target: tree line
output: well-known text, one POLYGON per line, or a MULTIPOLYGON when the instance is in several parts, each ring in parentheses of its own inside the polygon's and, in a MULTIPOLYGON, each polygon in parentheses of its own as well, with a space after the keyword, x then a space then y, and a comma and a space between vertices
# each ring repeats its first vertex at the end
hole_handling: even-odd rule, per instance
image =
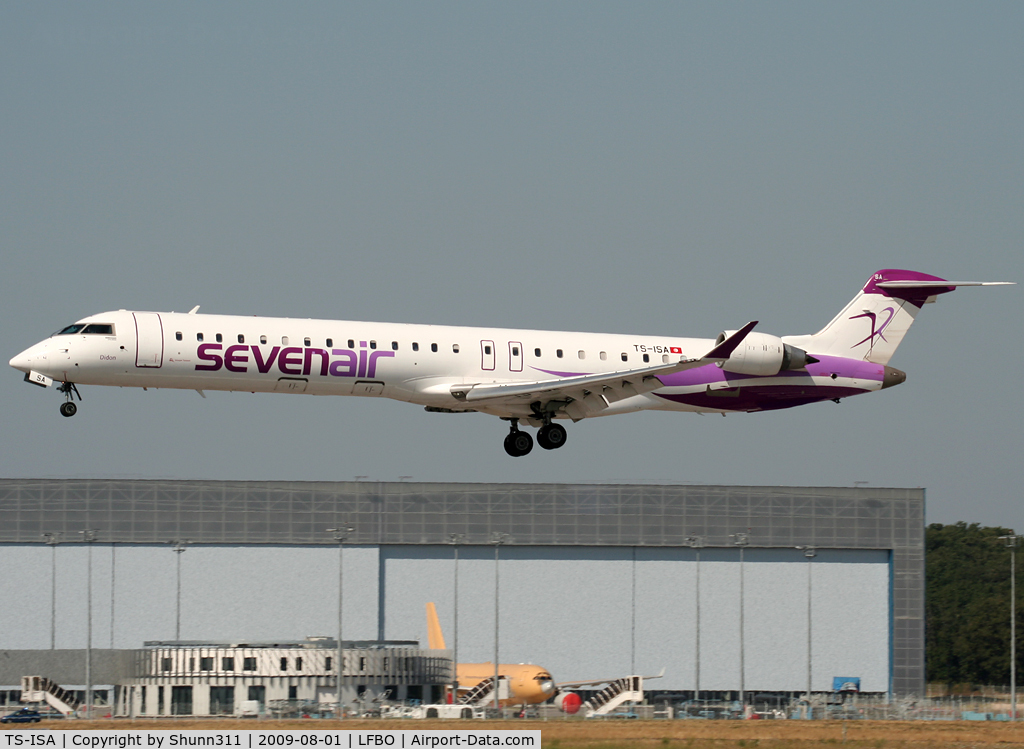
MULTIPOLYGON (((951 525, 931 524, 926 527, 926 657, 928 681, 955 684, 1009 684, 1011 588, 1010 577, 1011 557, 1007 542, 998 537, 1014 534, 1011 529, 959 522, 951 525)), ((1017 602, 1017 682, 1021 684, 1022 595, 1024 569, 1018 569, 1016 592, 1017 602)), ((1024 553, 1017 554, 1018 568, 1024 567, 1024 553)), ((1024 552, 1024 544, 1017 551, 1024 552)))

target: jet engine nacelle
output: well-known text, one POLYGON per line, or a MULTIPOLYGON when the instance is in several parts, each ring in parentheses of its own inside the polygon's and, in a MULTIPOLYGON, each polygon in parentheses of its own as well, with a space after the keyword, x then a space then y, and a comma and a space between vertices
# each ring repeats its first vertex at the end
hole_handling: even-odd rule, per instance
MULTIPOLYGON (((785 370, 801 369, 807 365, 818 361, 803 350, 785 343, 780 338, 764 333, 750 332, 726 361, 717 363, 719 367, 729 372, 751 375, 770 376, 785 370)), ((716 345, 721 343, 735 331, 725 331, 717 337, 716 345)))
POLYGON ((554 702, 563 713, 570 714, 576 714, 580 709, 582 705, 582 700, 580 696, 573 692, 561 692, 555 697, 554 702))

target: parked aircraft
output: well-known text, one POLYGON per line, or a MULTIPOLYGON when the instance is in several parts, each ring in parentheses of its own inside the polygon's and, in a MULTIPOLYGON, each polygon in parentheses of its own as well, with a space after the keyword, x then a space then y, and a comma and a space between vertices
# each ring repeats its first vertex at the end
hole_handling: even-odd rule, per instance
POLYGON ((651 409, 721 414, 781 409, 884 389, 905 382, 906 374, 887 364, 923 305, 958 287, 1003 284, 951 281, 908 270, 879 270, 833 320, 816 334, 778 337, 754 331, 757 320, 711 339, 650 335, 627 335, 198 314, 198 305, 187 314, 121 310, 82 318, 12 358, 9 365, 25 373, 26 381, 45 387, 57 383, 66 400, 59 409, 65 417, 76 414, 79 384, 133 387, 213 390, 385 397, 417 404, 434 413, 489 413, 510 423, 503 447, 511 457, 530 453, 535 440, 520 424, 538 428, 537 442, 547 450, 563 447, 568 433, 556 420, 579 420, 651 409))

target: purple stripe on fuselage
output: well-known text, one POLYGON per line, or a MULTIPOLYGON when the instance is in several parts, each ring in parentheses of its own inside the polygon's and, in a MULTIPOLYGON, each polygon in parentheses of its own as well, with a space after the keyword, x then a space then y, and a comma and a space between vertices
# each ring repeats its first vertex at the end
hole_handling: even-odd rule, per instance
MULTIPOLYGON (((821 377, 829 377, 835 373, 838 377, 882 381, 884 377, 884 366, 870 362, 840 357, 820 356, 818 362, 807 365, 806 369, 784 371, 772 377, 800 378, 821 377)), ((668 375, 659 375, 658 379, 667 387, 695 387, 717 383, 764 379, 762 376, 733 373, 725 371, 714 364, 704 366, 668 375)))

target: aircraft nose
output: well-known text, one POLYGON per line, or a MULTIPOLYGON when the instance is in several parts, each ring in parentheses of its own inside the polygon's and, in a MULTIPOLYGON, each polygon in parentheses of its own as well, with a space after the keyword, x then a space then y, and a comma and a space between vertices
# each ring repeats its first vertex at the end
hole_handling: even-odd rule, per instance
POLYGON ((32 354, 32 349, 30 348, 20 353, 9 361, 9 365, 14 368, 27 374, 31 371, 33 361, 35 357, 32 354))

